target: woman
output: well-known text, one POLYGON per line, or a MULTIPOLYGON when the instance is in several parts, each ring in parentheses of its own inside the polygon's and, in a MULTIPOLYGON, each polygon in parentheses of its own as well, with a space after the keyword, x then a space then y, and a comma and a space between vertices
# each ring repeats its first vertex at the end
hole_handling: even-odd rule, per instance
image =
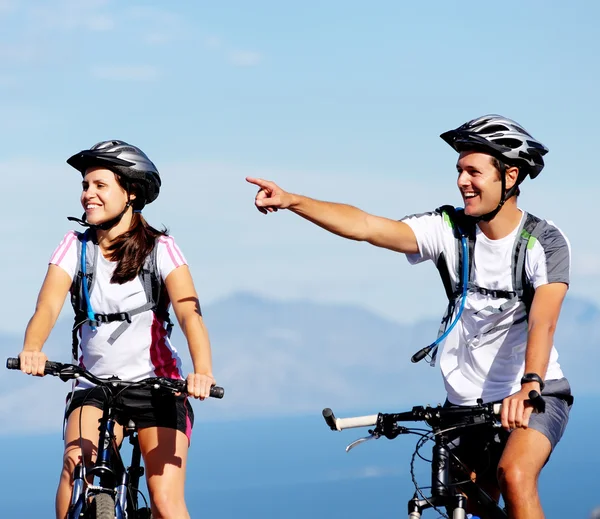
MULTIPOLYGON (((180 358, 168 339, 168 308, 170 301, 188 344, 194 370, 187 377, 188 394, 196 398, 205 399, 214 383, 209 339, 201 315, 198 299, 186 261, 172 238, 148 225, 141 213, 142 208, 157 198, 161 183, 157 168, 140 149, 121 141, 105 141, 72 156, 67 162, 83 175, 81 202, 85 212, 82 220, 71 218, 88 228, 85 233, 69 232, 52 255, 34 314, 28 325, 20 358, 22 372, 43 377, 46 355, 41 351, 58 317, 67 294, 71 291, 76 317, 74 336, 74 353, 82 365, 99 377, 117 376, 124 380, 139 380, 152 376, 182 378, 180 358), (82 251, 96 258, 86 274, 92 271, 93 281, 82 291, 82 279, 87 281, 81 260, 82 251), (143 281, 148 269, 156 269, 155 290, 150 290, 143 281)), ((189 518, 184 499, 185 467, 194 414, 186 396, 164 397, 158 404, 149 391, 140 395, 139 388, 133 395, 123 395, 122 407, 138 424, 138 438, 144 460, 153 516, 164 518, 189 518)), ((86 465, 95 458, 103 399, 89 383, 80 380, 67 405, 64 460, 56 500, 56 518, 66 518, 70 501, 73 469, 79 460, 83 444, 86 465)), ((122 429, 118 428, 117 437, 122 440, 122 429)))

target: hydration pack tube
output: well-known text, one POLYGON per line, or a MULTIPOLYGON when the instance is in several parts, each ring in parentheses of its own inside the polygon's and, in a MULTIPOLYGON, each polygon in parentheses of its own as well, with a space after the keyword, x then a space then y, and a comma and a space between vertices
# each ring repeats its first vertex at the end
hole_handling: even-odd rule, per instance
POLYGON ((461 299, 459 310, 454 320, 438 338, 431 344, 420 350, 411 357, 411 362, 415 363, 418 362, 424 358, 430 353, 433 361, 440 343, 448 336, 459 320, 464 309, 468 290, 469 272, 469 251, 467 234, 466 235, 459 226, 459 231, 461 235, 462 263, 462 292, 460 297, 461 299))
POLYGON ((518 230, 513 251, 511 268, 513 291, 490 289, 476 285, 473 278, 473 264, 476 230, 476 221, 465 214, 462 209, 447 205, 439 208, 435 211, 446 219, 453 229, 454 235, 459 242, 457 249, 457 264, 451 266, 443 253, 439 257, 436 265, 439 271, 449 303, 440 328, 439 337, 431 344, 420 350, 410 358, 414 364, 432 353, 431 364, 435 364, 435 357, 440 343, 447 337, 461 317, 465 304, 468 292, 473 291, 496 299, 501 298, 521 301, 525 305, 526 315, 524 319, 528 317, 535 290, 527 276, 525 265, 527 250, 533 247, 537 239, 545 227, 544 221, 533 215, 526 213, 518 230), (453 314, 460 298, 460 305, 459 310, 453 322, 448 326, 448 322, 453 314), (459 284, 454 284, 450 273, 451 269, 458 273, 459 284))
MULTIPOLYGON (((96 331, 97 323, 95 314, 93 311, 90 299, 88 286, 87 282, 83 282, 82 287, 85 303, 88 320, 92 331, 96 331)), ((82 274, 82 277, 85 281, 87 279, 86 264, 86 248, 87 240, 83 239, 81 246, 81 262, 80 266, 82 274)))
POLYGON ((107 340, 108 344, 113 344, 130 325, 134 316, 149 311, 153 311, 158 320, 166 325, 167 336, 170 336, 173 326, 168 313, 169 300, 164 287, 157 263, 157 246, 152 251, 146 258, 138 276, 146 295, 147 302, 141 306, 124 312, 118 312, 107 314, 100 314, 93 311, 90 297, 95 281, 98 257, 102 254, 95 240, 95 231, 88 229, 82 234, 78 235, 78 249, 80 260, 78 264, 78 270, 75 274, 71 288, 71 301, 75 314, 75 319, 72 335, 73 358, 76 362, 78 357, 80 328, 87 322, 94 332, 100 324, 118 321, 122 323, 112 333, 107 340))

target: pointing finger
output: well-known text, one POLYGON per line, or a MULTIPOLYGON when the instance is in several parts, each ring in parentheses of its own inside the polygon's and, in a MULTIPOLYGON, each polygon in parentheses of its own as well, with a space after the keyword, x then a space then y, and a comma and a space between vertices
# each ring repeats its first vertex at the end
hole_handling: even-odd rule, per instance
POLYGON ((267 188, 272 189, 274 185, 274 183, 260 178, 248 177, 246 177, 246 181, 262 188, 267 188))

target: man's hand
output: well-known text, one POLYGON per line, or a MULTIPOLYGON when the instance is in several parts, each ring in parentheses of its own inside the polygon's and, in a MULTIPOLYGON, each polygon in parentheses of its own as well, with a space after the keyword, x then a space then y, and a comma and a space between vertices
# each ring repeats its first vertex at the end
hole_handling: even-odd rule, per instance
POLYGON ((257 178, 247 177, 246 180, 250 183, 257 185, 259 189, 255 198, 255 206, 261 213, 266 214, 269 212, 275 212, 279 209, 285 209, 289 207, 292 201, 292 195, 283 190, 273 182, 257 178))
POLYGON ((501 416, 501 424, 508 431, 520 428, 527 429, 530 417, 534 409, 532 405, 529 401, 529 391, 536 390, 539 394, 541 391, 538 382, 532 382, 523 385, 520 391, 504 399, 502 403, 501 416))

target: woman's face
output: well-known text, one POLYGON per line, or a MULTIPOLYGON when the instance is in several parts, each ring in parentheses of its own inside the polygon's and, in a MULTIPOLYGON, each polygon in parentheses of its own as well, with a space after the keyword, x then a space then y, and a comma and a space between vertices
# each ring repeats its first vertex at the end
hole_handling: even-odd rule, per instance
POLYGON ((91 224, 99 224, 109 220, 119 215, 123 210, 129 199, 127 192, 118 182, 114 173, 107 169, 99 167, 93 167, 87 169, 82 182, 82 189, 81 202, 85 212, 87 222, 91 224))

